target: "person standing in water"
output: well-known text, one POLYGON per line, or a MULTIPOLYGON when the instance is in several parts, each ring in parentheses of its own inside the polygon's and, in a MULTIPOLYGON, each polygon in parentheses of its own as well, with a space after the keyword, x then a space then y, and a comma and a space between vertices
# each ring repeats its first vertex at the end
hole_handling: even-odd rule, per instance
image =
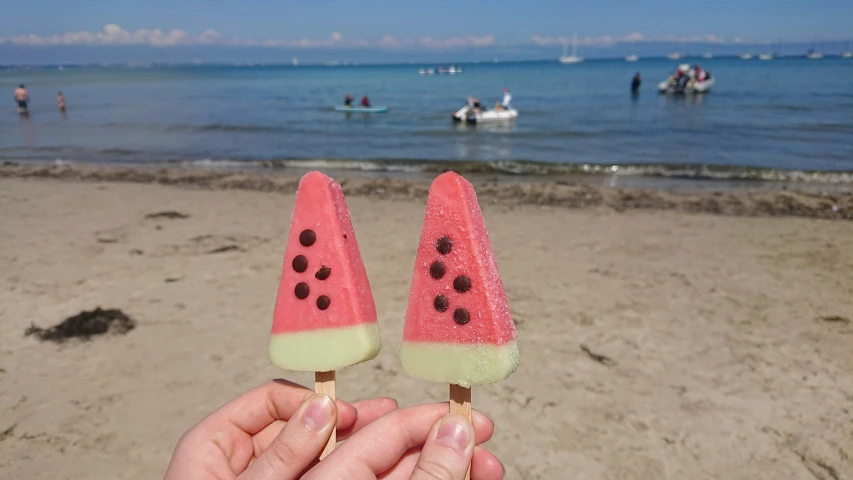
POLYGON ((28 113, 28 104, 29 100, 28 92, 22 83, 14 92, 14 98, 17 103, 17 110, 19 114, 24 114, 28 113))
POLYGON ((64 97, 61 91, 57 93, 57 105, 60 112, 65 112, 66 110, 66 105, 64 97))
POLYGON ((640 72, 637 72, 633 78, 631 84, 631 92, 635 94, 638 93, 639 88, 641 84, 640 72))

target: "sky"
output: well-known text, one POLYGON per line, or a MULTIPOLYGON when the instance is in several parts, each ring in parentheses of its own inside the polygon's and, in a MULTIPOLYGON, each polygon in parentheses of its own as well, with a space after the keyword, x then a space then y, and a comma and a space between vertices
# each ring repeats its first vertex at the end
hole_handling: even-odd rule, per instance
POLYGON ((163 49, 180 48, 208 54, 217 49, 277 49, 319 57, 322 50, 362 50, 378 57, 394 57, 405 51, 423 55, 446 51, 498 50, 557 49, 576 33, 582 46, 601 49, 624 43, 696 43, 724 45, 848 40, 853 37, 853 0, 716 0, 712 3, 662 0, 586 0, 580 1, 438 0, 422 1, 400 0, 265 0, 136 0, 4 0, 0 2, 0 63, 12 58, 62 55, 63 50, 93 61, 110 57, 129 46, 163 49))

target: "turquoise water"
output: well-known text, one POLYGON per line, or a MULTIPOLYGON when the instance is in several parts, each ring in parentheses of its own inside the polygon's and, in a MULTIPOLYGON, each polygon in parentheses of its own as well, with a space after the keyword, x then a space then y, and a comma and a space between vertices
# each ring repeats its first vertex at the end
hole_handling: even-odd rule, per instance
POLYGON ((699 61, 717 80, 712 92, 703 96, 675 98, 657 95, 656 86, 678 63, 662 59, 642 59, 634 65, 615 60, 590 61, 569 66, 550 63, 464 64, 465 74, 453 76, 419 76, 416 70, 427 65, 332 67, 195 66, 139 68, 99 67, 0 71, 0 91, 8 92, 8 100, 0 112, 0 158, 6 161, 145 163, 175 162, 183 164, 285 166, 307 160, 336 163, 339 167, 371 170, 468 169, 513 173, 557 173, 565 171, 618 171, 637 174, 750 178, 816 178, 800 172, 835 172, 816 175, 825 181, 850 182, 853 169, 853 61, 832 58, 816 61, 794 58, 765 61, 722 58, 699 61), (509 86, 520 118, 512 124, 470 127, 452 124, 451 115, 472 94, 491 106, 509 86), (334 112, 346 93, 369 95, 373 105, 390 107, 389 113, 369 115, 334 112), (30 117, 19 118, 10 96, 16 84, 26 83, 32 98, 30 117), (63 90, 69 109, 65 118, 55 108, 55 91, 63 90), (628 93, 633 73, 640 72, 644 82, 636 99, 628 93), (461 162, 452 166, 432 162, 461 162))

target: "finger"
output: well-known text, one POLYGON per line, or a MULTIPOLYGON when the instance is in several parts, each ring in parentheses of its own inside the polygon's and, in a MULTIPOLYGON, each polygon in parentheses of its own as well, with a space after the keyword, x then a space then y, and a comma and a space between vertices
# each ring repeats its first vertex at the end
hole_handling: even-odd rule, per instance
MULTIPOLYGON (((285 380, 278 379, 268 382, 242 395, 219 409, 202 422, 224 420, 236 426, 241 430, 251 435, 258 433, 276 420, 288 420, 304 401, 314 393, 312 390, 285 380)), ((338 411, 338 416, 341 428, 350 428, 356 420, 357 414, 352 406, 342 401, 337 401, 338 411)))
MULTIPOLYGON (((342 410, 339 405, 337 428, 337 440, 341 441, 388 412, 397 408, 397 401, 389 398, 379 398, 352 403, 357 415, 353 422, 348 422, 346 418, 342 419, 342 410)), ((276 420, 252 437, 255 450, 255 457, 260 456, 282 429, 286 422, 281 420, 276 420)))
MULTIPOLYGON (((505 475, 505 470, 499 459, 490 451, 477 445, 474 450, 473 458, 471 464, 471 476, 472 480, 502 480, 505 475)), ((378 476, 379 480, 409 480, 413 472, 420 455, 420 449, 411 449, 393 466, 389 470, 378 476)))
POLYGON ((331 398, 324 394, 315 394, 306 401, 284 426, 279 434, 259 458, 249 466, 239 478, 243 480, 264 480, 268 479, 287 480, 299 478, 301 474, 318 456, 328 441, 336 421, 336 408, 331 398))
MULTIPOLYGON (((426 440, 433 425, 449 411, 448 403, 423 405, 392 411, 365 427, 340 446, 328 457, 303 478, 310 479, 345 478, 351 479, 372 478, 392 467, 409 449, 422 446, 426 440)), ((495 427, 489 418, 474 410, 472 417, 475 434, 475 444, 487 441, 493 433, 495 427)))
POLYGON ((472 480, 502 480, 505 475, 505 468, 500 460, 490 451, 478 445, 475 449, 471 465, 471 474, 472 480))
POLYGON ((345 429, 338 426, 337 438, 339 441, 344 440, 384 415, 398 408, 397 400, 389 398, 379 398, 375 399, 354 402, 352 406, 357 410, 357 419, 351 427, 345 429))
POLYGON ((463 480, 467 474, 473 454, 475 438, 473 426, 467 419, 456 413, 449 413, 442 418, 432 429, 427 439, 411 476, 411 480, 463 480))

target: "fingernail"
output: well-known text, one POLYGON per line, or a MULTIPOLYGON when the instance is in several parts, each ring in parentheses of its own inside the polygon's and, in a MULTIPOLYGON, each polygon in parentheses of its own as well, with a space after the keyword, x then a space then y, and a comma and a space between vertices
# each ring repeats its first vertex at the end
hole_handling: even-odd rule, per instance
POLYGON ((316 394, 310 398, 308 404, 305 409, 303 416, 304 421, 311 427, 315 429, 320 429, 332 422, 334 403, 326 394, 316 394))
POLYGON ((458 415, 452 414, 445 417, 442 421, 439 427, 437 437, 438 441, 462 454, 471 442, 471 426, 465 419, 458 415))

